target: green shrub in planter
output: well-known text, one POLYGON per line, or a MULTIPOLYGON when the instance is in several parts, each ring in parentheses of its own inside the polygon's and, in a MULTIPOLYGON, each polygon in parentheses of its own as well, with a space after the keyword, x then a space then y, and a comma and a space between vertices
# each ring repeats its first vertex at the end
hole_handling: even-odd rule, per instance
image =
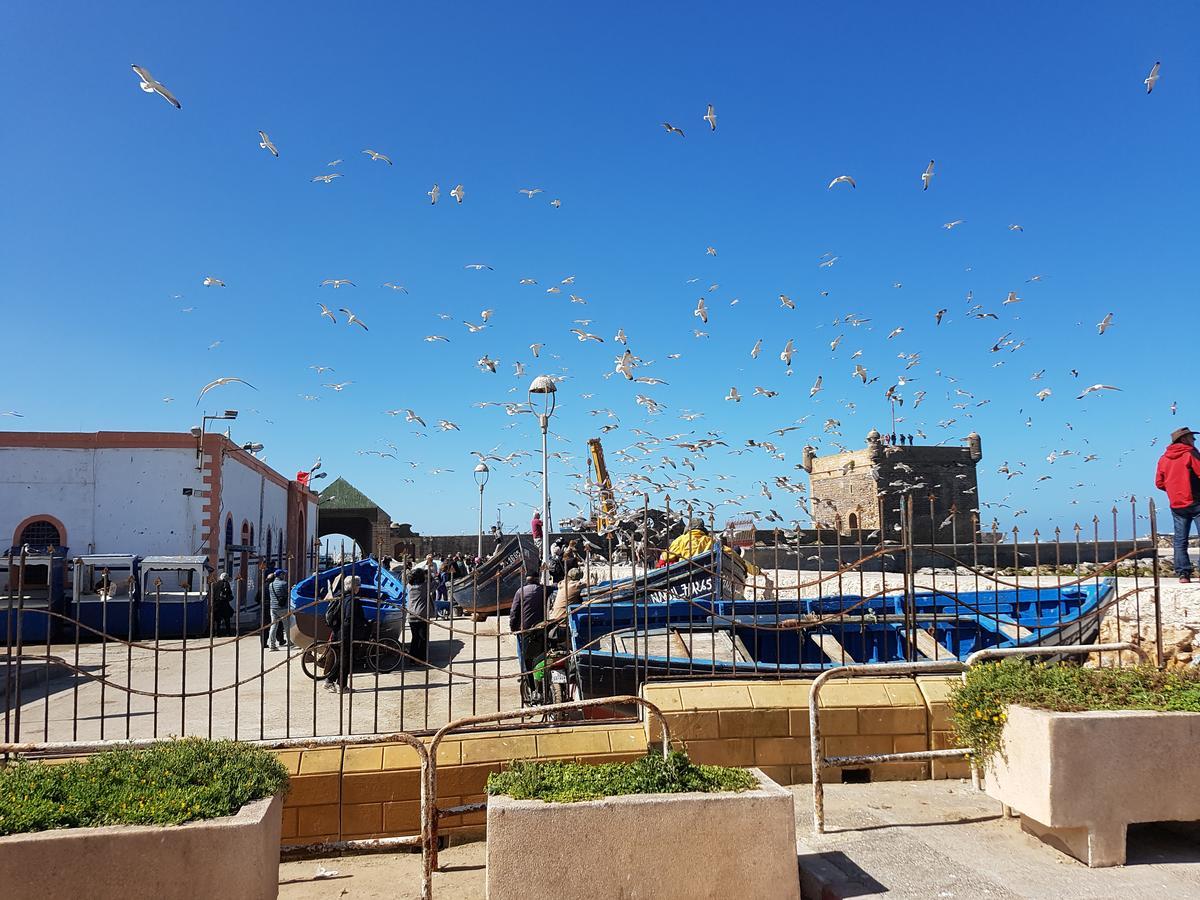
POLYGON ((554 761, 514 761, 508 769, 490 774, 487 783, 487 793, 494 795, 507 795, 517 799, 538 799, 550 802, 574 802, 622 795, 664 793, 742 791, 756 788, 759 782, 745 769, 693 764, 684 753, 672 752, 665 761, 660 754, 652 752, 633 762, 590 764, 554 761))
POLYGON ((958 746, 971 747, 980 765, 986 767, 988 759, 999 749, 1008 705, 1014 705, 1063 712, 1098 710, 1150 710, 1200 712, 1200 669, 1191 668, 1160 671, 1151 666, 1119 668, 1083 668, 1068 664, 1053 665, 1031 664, 1016 658, 996 663, 973 666, 967 672, 965 683, 954 686, 951 697, 952 722, 958 746))
POLYGON ((246 744, 188 738, 159 744, 144 750, 121 749, 99 753, 85 760, 62 763, 20 762, 0 769, 0 835, 68 828, 113 825, 168 825, 233 815, 245 804, 279 794, 288 783, 288 771, 273 753, 246 744))

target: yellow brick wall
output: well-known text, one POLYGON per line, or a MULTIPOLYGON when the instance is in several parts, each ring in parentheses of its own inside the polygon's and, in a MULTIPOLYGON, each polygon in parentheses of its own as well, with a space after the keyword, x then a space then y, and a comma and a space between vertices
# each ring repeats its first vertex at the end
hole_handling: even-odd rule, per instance
MULTIPOLYGON (((810 783, 812 779, 808 704, 811 680, 774 682, 714 680, 706 681, 649 682, 642 695, 663 710, 673 741, 700 763, 762 767, 769 776, 784 784, 810 783)), ((911 752, 952 747, 948 703, 952 676, 925 676, 917 678, 860 678, 828 681, 821 693, 820 713, 824 756, 840 756, 911 752)), ((968 777, 967 762, 883 763, 869 765, 871 780, 897 780, 968 777)), ((646 721, 646 738, 657 741, 661 734, 657 721, 646 721)), ((828 769, 825 780, 841 781, 841 770, 828 769)))
MULTIPOLYGON (((664 711, 674 743, 702 763, 761 767, 768 776, 785 785, 812 781, 809 742, 808 699, 811 680, 768 682, 719 680, 703 682, 656 682, 645 685, 644 696, 664 711)), ((381 745, 278 752, 293 778, 283 814, 283 844, 417 834, 420 828, 418 755, 404 744, 381 745)), ((825 756, 918 751, 951 747, 948 699, 951 679, 942 675, 917 678, 866 678, 829 682, 822 691, 820 715, 825 756)), ((444 807, 483 801, 487 776, 515 758, 549 758, 598 763, 634 759, 662 737, 656 721, 643 724, 589 725, 518 732, 491 732, 449 736, 438 751, 438 805, 444 807)), ((868 766, 872 781, 969 777, 966 761, 924 763, 887 763, 868 766)), ((441 820, 441 833, 480 828, 486 815, 482 811, 441 820)), ((841 781, 841 769, 826 769, 826 781, 841 781)))
MULTIPOLYGON (((291 774, 291 790, 285 802, 281 839, 284 844, 306 844, 324 841, 418 834, 420 827, 420 767, 417 752, 404 744, 278 752, 291 774)), ((566 759, 593 763, 629 760, 645 754, 647 746, 644 729, 638 724, 607 726, 584 726, 523 732, 494 732, 449 736, 438 747, 438 805, 442 808, 483 801, 487 776, 513 759, 534 758, 566 759)), ((482 826, 486 814, 481 811, 442 819, 439 830, 444 834, 482 826)))

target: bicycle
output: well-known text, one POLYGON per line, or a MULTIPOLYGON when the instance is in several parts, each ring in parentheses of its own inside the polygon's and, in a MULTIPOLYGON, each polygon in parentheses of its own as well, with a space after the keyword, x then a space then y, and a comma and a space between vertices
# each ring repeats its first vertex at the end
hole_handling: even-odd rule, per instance
MULTIPOLYGON (((404 658, 403 648, 400 642, 394 638, 381 636, 378 640, 373 639, 356 642, 363 652, 357 657, 365 662, 369 670, 382 674, 390 673, 398 667, 404 658)), ((301 666, 306 676, 315 681, 326 679, 337 666, 338 641, 314 642, 302 652, 301 659, 301 666)))

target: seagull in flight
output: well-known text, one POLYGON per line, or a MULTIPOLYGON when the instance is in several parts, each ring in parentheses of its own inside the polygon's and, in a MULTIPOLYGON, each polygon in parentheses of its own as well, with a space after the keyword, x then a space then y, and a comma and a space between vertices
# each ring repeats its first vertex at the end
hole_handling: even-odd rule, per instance
POLYGON ((538 358, 540 354, 540 351, 543 345, 542 343, 534 343, 528 346, 532 352, 535 358, 538 358))
POLYGON ((952 230, 954 228, 959 225, 964 224, 964 220, 959 219, 944 224, 942 227, 948 230, 952 230))
POLYGON ((347 324, 360 326, 366 332, 368 329, 364 322, 360 319, 350 310, 347 308, 343 307, 338 310, 347 315, 347 324))
POLYGON ((604 343, 604 339, 598 335, 586 332, 581 329, 576 328, 570 329, 571 333, 575 334, 580 342, 592 341, 600 343, 604 343))
POLYGON ((392 282, 386 282, 381 286, 391 289, 395 291, 399 291, 407 294, 409 293, 407 289, 404 285, 397 284, 392 282))
POLYGON ((848 175, 839 175, 830 182, 827 189, 831 189, 836 185, 840 183, 848 183, 852 189, 856 189, 856 184, 853 178, 848 175))
POLYGON ((324 279, 319 285, 319 287, 331 286, 337 289, 344 285, 356 286, 353 282, 346 279, 324 279))
POLYGON ((435 206, 440 196, 440 190, 439 186, 436 182, 427 194, 431 199, 431 204, 435 206))
POLYGON ((707 111, 703 118, 710 126, 710 130, 715 132, 717 124, 717 117, 714 105, 710 103, 711 104, 707 104, 707 111))
POLYGON ((386 162, 389 166, 393 165, 392 161, 385 155, 377 152, 371 149, 364 149, 361 153, 368 155, 372 161, 379 160, 386 162))
POLYGON ((202 283, 205 286, 212 286, 225 287, 226 285, 222 280, 212 276, 205 276, 202 283))
POLYGON ((1111 311, 1104 316, 1104 317, 1097 325, 1097 331, 1099 335, 1103 335, 1111 326, 1113 321, 1114 315, 1111 311))
POLYGON ((445 342, 449 342, 449 338, 445 336, 439 335, 430 335, 423 338, 427 342, 436 342, 440 341, 445 342))
POLYGON ((344 390, 344 388, 355 382, 351 381, 344 381, 346 382, 322 384, 322 386, 329 388, 339 393, 344 390))
POLYGON ((252 389, 258 390, 253 385, 238 377, 220 377, 203 386, 196 401, 197 405, 202 397, 208 392, 214 388, 234 383, 239 383, 244 384, 252 389))
POLYGON ((925 170, 921 175, 921 179, 923 186, 923 190, 928 190, 928 188, 934 175, 934 170, 935 162, 931 159, 925 170))
MULTIPOLYGON (((1147 77, 1143 82, 1146 86, 1146 91, 1148 95, 1152 92, 1159 77, 1160 62, 1156 61, 1153 65, 1147 77)), ((143 90, 148 89, 143 84, 143 90)), ((168 99, 172 99, 168 95, 168 99)))
POLYGON ((697 305, 694 311, 693 316, 701 319, 703 323, 707 324, 708 320, 708 313, 703 296, 697 300, 697 305))
POLYGON ((327 184, 331 183, 334 178, 343 177, 341 173, 333 173, 329 174, 317 175, 310 180, 315 183, 319 181, 327 184))
POLYGON ((475 363, 482 370, 480 371, 486 370, 496 374, 498 360, 490 359, 486 354, 475 363))
MULTIPOLYGON (((140 88, 146 93, 157 93, 177 109, 181 109, 181 104, 163 84, 154 79, 148 70, 141 66, 134 64, 131 67, 140 79, 140 88)), ((1157 63, 1153 72, 1157 73, 1157 63)), ((1156 73, 1152 77, 1157 78, 1156 73)))
POLYGON ((455 199, 458 204, 462 203, 465 196, 465 191, 462 184, 460 183, 455 186, 449 194, 455 199))
POLYGON ((422 417, 415 413, 415 411, 411 409, 405 409, 405 418, 406 422, 411 423, 415 422, 424 427, 426 424, 422 417))
POLYGON ((519 189, 518 192, 524 194, 527 198, 532 199, 536 195, 543 192, 544 189, 536 188, 534 189, 519 189))
POLYGON ((560 199, 556 198, 550 201, 550 205, 556 209, 561 207, 562 203, 560 199))
POLYGON ((1105 390, 1112 391, 1118 391, 1122 390, 1118 387, 1102 384, 1094 384, 1084 389, 1077 399, 1081 399, 1087 395, 1096 392, 1105 390))
POLYGON ((317 302, 321 309, 321 316, 329 318, 336 325, 338 320, 337 321, 336 317, 330 309, 322 303, 317 302))
POLYGON ((258 132, 260 139, 259 147, 268 150, 273 156, 277 158, 280 156, 276 146, 271 140, 265 131, 259 130, 258 132))
POLYGON ((677 134, 681 137, 685 137, 683 130, 675 126, 668 122, 663 122, 662 125, 668 134, 677 134))
POLYGON ((493 267, 486 264, 482 264, 476 263, 474 264, 467 264, 464 268, 478 271, 485 270, 494 271, 493 267))

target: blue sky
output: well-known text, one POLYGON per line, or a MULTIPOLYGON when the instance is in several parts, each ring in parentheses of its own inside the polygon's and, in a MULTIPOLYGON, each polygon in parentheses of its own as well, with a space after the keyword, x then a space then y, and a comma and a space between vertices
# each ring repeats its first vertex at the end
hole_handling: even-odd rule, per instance
MULTIPOLYGON (((754 482, 795 471, 803 444, 859 446, 869 428, 889 421, 884 389, 906 374, 904 429, 955 445, 972 429, 984 435, 980 494, 1003 527, 1066 524, 1107 512, 1116 497, 1153 497, 1152 466, 1171 428, 1200 422, 1187 360, 1196 296, 1195 210, 1200 78, 1193 47, 1200 16, 1194 4, 1166 2, 1135 9, 1126 4, 976 4, 768 6, 400 4, 160 4, 152 8, 25 4, 0 11, 6 119, 0 162, 7 177, 1 231, 9 363, 1 427, 25 430, 187 430, 205 409, 238 407, 234 438, 264 442, 267 460, 289 476, 318 456, 419 532, 472 531, 477 513, 470 450, 536 448, 536 422, 474 401, 518 401, 536 371, 563 374, 553 447, 576 458, 554 461, 555 514, 566 515, 587 439, 605 422, 622 426, 603 437, 615 476, 639 470, 614 456, 641 428, 658 435, 715 431, 734 449, 807 415, 805 426, 777 440, 785 461, 713 448, 697 472, 751 496, 718 512, 775 508, 789 521, 799 515, 788 497, 760 498, 754 482), (611 380, 618 326, 661 387, 611 380), (129 64, 143 64, 181 99, 183 111, 140 91, 129 64), (320 318, 318 301, 355 310, 369 332, 320 318), (231 374, 259 388, 220 387, 195 406, 200 385, 231 374), (577 318, 606 342, 580 344, 569 331, 577 318), (412 407, 429 425, 422 430, 384 412, 412 407), (967 291, 999 320, 967 318, 967 291), (1115 384, 1123 391, 1074 399, 1091 383, 1115 384), (931 157, 938 161, 931 190, 921 192, 919 175, 931 157), (797 348, 790 378, 778 354, 789 337, 797 348), (279 145, 279 160, 257 147, 260 127, 279 145), (633 401, 639 391, 664 404, 654 417, 633 401), (1160 59, 1161 81, 1149 97, 1141 81, 1160 59), (880 379, 866 387, 850 376, 857 361, 880 379), (959 387, 987 405, 954 410, 959 387), (701 294, 712 312, 708 327, 691 315, 701 294), (352 278, 357 288, 317 288, 323 278, 352 278), (484 353, 501 361, 494 376, 473 365, 484 353), (711 101, 720 119, 714 134, 700 118, 711 101), (487 329, 468 334, 483 309, 495 310, 487 329), (1006 332, 1022 349, 988 352, 1006 332), (393 167, 367 159, 363 147, 389 154, 393 167), (576 282, 555 296, 544 290, 573 274, 576 282), (872 320, 858 327, 833 321, 850 313, 872 320), (906 371, 898 354, 920 353, 921 364, 906 371), (461 181, 467 200, 459 207, 447 194, 461 181), (1100 337, 1094 325, 1112 311, 1114 326, 1100 337), (443 198, 433 207, 425 193, 437 181, 443 198), (859 186, 825 187, 843 173, 859 186), (1027 474, 1006 481, 1002 462, 1027 474), (756 384, 780 395, 750 397, 756 384), (338 394, 322 383, 353 381, 338 394), (746 399, 722 400, 733 385, 746 399)), ((532 460, 493 467, 487 515, 523 524, 537 499, 532 460)), ((717 500, 712 481, 685 495, 717 500)))

